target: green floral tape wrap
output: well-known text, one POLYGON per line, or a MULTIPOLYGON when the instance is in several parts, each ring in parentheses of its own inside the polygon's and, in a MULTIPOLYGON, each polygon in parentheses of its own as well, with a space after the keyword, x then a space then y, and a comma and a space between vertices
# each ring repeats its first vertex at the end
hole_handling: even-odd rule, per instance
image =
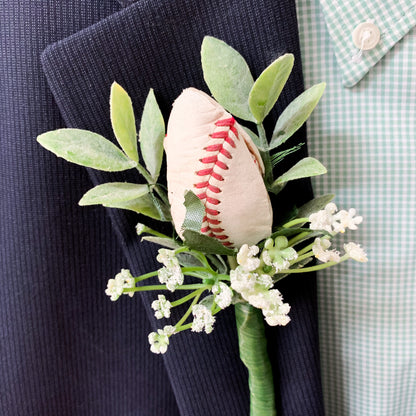
POLYGON ((276 415, 273 380, 272 370, 267 351, 267 344, 265 335, 263 315, 261 311, 247 303, 237 303, 235 306, 236 319, 239 342, 240 357, 247 368, 249 373, 250 405, 250 416, 272 416, 276 415))

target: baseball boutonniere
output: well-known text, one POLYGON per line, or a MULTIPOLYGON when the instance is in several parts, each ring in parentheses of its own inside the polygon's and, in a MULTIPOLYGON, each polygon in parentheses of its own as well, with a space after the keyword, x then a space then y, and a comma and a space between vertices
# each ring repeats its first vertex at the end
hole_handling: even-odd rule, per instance
POLYGON ((254 80, 246 61, 238 52, 222 41, 212 37, 205 37, 200 51, 204 78, 213 97, 195 88, 185 89, 174 103, 166 127, 154 93, 151 89, 144 105, 138 134, 131 100, 126 91, 116 83, 111 86, 110 109, 112 127, 119 146, 93 132, 76 129, 62 129, 41 134, 37 141, 47 149, 71 162, 103 171, 122 171, 136 168, 141 183, 113 182, 99 185, 88 191, 80 200, 79 205, 101 204, 106 207, 127 209, 147 217, 172 224, 172 234, 166 235, 142 222, 135 227, 142 239, 161 246, 156 259, 162 264, 159 270, 135 277, 126 268, 109 280, 105 292, 114 301, 124 294, 131 296, 136 292, 152 290, 158 292, 152 305, 157 319, 169 319, 173 308, 181 306, 185 311, 180 320, 166 325, 149 335, 150 350, 155 353, 166 353, 172 337, 186 330, 210 333, 221 310, 233 306, 235 310, 241 357, 249 372, 251 415, 272 415, 276 413, 271 365, 267 355, 264 321, 269 325, 287 325, 290 321, 290 306, 275 286, 276 282, 293 274, 310 272, 333 266, 348 259, 364 262, 368 260, 362 248, 353 242, 344 245, 344 254, 330 248, 332 237, 349 229, 354 230, 362 220, 353 210, 338 210, 332 201, 333 195, 324 195, 288 212, 273 212, 269 194, 278 194, 288 182, 326 173, 325 167, 313 157, 303 158, 287 171, 275 178, 273 169, 289 154, 298 150, 299 146, 279 149, 302 126, 318 103, 324 91, 325 84, 314 85, 291 102, 278 118, 272 136, 268 140, 262 123, 275 104, 292 70, 294 59, 290 53, 279 57, 254 80), (160 175, 164 152, 166 156, 166 182, 160 175), (181 297, 169 300, 169 292, 186 293, 181 297), (316 258, 319 264, 309 265, 316 258))

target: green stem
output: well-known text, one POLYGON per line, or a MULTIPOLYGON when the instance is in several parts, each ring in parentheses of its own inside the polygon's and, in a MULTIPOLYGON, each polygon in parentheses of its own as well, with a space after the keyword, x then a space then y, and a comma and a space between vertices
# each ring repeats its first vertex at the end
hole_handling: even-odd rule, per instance
POLYGON ((178 306, 184 303, 185 303, 191 299, 196 296, 197 292, 198 291, 195 291, 191 293, 182 298, 179 299, 171 303, 171 306, 174 307, 178 306))
MULTIPOLYGON (((267 185, 271 185, 272 181, 273 183, 272 166, 270 154, 268 150, 260 151, 260 153, 264 164, 265 170, 265 181, 267 185)), ((260 141, 262 148, 267 149, 268 149, 268 143, 265 130, 262 124, 260 123, 258 124, 257 125, 257 129, 260 141)))
POLYGON ((191 313, 192 311, 193 306, 197 303, 201 295, 205 289, 201 289, 194 292, 195 293, 195 297, 188 309, 187 311, 180 320, 175 326, 176 328, 180 328, 180 327, 186 320, 191 313))
POLYGON ((145 280, 151 277, 159 275, 157 271, 155 271, 133 278, 135 279, 135 283, 145 280))
POLYGON ((272 368, 267 351, 267 342, 265 334, 263 317, 261 311, 247 303, 236 303, 235 309, 237 328, 239 341, 240 357, 247 368, 249 375, 250 405, 250 416, 276 416, 272 368))
POLYGON ((343 256, 339 262, 328 262, 324 263, 314 266, 296 269, 289 269, 282 270, 278 273, 280 274, 287 274, 300 273, 304 273, 316 271, 324 269, 338 264, 348 259, 348 257, 343 256))
MULTIPOLYGON (((123 293, 135 292, 163 290, 168 290, 166 286, 167 285, 149 285, 147 286, 143 286, 131 288, 127 288, 123 290, 123 293)), ((192 290, 199 289, 204 290, 209 288, 209 286, 204 284, 191 284, 187 285, 182 285, 177 287, 176 290, 192 290)))
POLYGON ((309 219, 307 218, 296 218, 292 220, 283 225, 283 228, 289 228, 295 225, 300 224, 304 224, 305 222, 309 222, 309 219))
POLYGON ((305 232, 301 232, 301 233, 297 235, 288 241, 288 246, 292 246, 294 245, 298 242, 302 240, 306 236, 311 233, 305 232))
POLYGON ((153 179, 151 176, 143 166, 139 164, 138 163, 136 167, 139 172, 145 179, 150 186, 154 188, 156 192, 160 197, 165 205, 169 208, 170 206, 168 199, 165 192, 161 189, 159 185, 155 184, 153 179))

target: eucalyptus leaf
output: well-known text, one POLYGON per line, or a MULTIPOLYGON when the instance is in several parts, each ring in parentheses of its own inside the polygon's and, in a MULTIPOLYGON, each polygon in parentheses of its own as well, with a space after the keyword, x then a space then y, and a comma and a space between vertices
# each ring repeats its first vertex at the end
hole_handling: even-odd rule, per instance
POLYGON ((128 201, 141 197, 149 192, 149 189, 147 185, 136 184, 123 182, 113 182, 99 185, 86 192, 79 202, 80 206, 101 204, 105 205, 128 201))
POLYGON ((294 56, 291 54, 285 54, 277 59, 264 70, 255 82, 249 94, 249 106, 252 113, 255 117, 258 123, 261 123, 271 110, 277 101, 284 86, 292 70, 294 62, 294 56))
POLYGON ((191 191, 187 191, 184 200, 184 204, 186 208, 186 212, 184 221, 182 225, 182 230, 192 230, 198 232, 201 230, 203 219, 205 215, 205 207, 201 200, 191 191))
POLYGON ((122 171, 136 167, 138 163, 127 157, 120 149, 107 139, 100 135, 86 130, 76 129, 59 129, 38 135, 37 140, 43 147, 70 162, 99 170, 112 172, 117 171, 122 171))
POLYGON ((132 200, 124 201, 112 202, 103 204, 103 206, 111 208, 116 208, 130 210, 143 215, 159 220, 163 220, 158 210, 155 206, 149 194, 132 200))
POLYGON ((137 137, 134 112, 131 99, 126 91, 117 83, 113 82, 110 95, 110 115, 113 131, 117 140, 121 147, 130 159, 138 162, 137 137))
POLYGON ((273 185, 278 184, 283 184, 289 181, 309 177, 325 174, 327 171, 325 167, 316 159, 311 157, 307 157, 302 159, 286 172, 274 181, 273 185))
POLYGON ((251 89, 254 83, 250 70, 244 58, 234 49, 221 40, 207 35, 203 40, 201 50, 201 60, 204 78, 213 96, 221 105, 235 116, 248 121, 256 122, 255 118, 252 114, 249 107, 248 100, 251 89))
POLYGON ((203 267, 203 265, 199 259, 195 257, 192 253, 188 252, 181 252, 176 254, 176 256, 178 259, 181 266, 186 267, 203 267))
POLYGON ((304 124, 318 103, 323 94, 326 85, 324 82, 313 86, 305 91, 288 105, 277 121, 270 144, 270 149, 274 149, 284 143, 289 138, 304 124))
POLYGON ((156 181, 159 175, 163 158, 163 142, 165 134, 165 126, 164 119, 155 97, 153 89, 150 89, 144 107, 142 115, 139 133, 139 137, 141 153, 147 169, 154 181, 156 181))
POLYGON ((309 201, 302 206, 298 209, 297 217, 300 218, 306 218, 310 216, 312 214, 320 210, 324 209, 324 207, 334 199, 335 195, 333 194, 327 194, 315 198, 310 201, 309 201))
POLYGON ((144 236, 143 235, 142 240, 151 242, 158 245, 174 250, 181 247, 180 246, 174 239, 152 236, 144 236))
POLYGON ((233 250, 226 247, 217 240, 195 231, 189 230, 185 230, 183 234, 186 245, 191 248, 202 252, 205 254, 213 254, 228 255, 232 256, 235 254, 233 250))

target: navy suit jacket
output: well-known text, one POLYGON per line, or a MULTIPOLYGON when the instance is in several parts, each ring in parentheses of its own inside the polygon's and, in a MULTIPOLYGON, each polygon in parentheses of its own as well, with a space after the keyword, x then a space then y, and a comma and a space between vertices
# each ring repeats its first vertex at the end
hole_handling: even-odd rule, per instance
MULTIPOLYGON (((95 184, 118 180, 139 181, 134 173, 111 174, 87 170, 67 163, 41 148, 35 140, 39 133, 66 126, 90 129, 112 139, 108 105, 110 84, 115 80, 131 94, 136 114, 140 115, 149 88, 153 87, 164 114, 168 115, 172 102, 185 87, 193 86, 208 91, 202 76, 199 53, 204 35, 216 36, 236 48, 248 61, 254 76, 284 52, 293 52, 296 60, 294 71, 266 126, 269 131, 281 110, 303 90, 294 0, 124 0, 18 0, 3 4, 0 13, 0 77, 1 81, 0 178, 1 187, 0 212, 1 299, 0 304, 0 415, 18 415, 193 416, 248 415, 249 398, 246 369, 239 358, 233 308, 220 314, 212 334, 194 334, 189 331, 174 336, 165 356, 156 356, 149 351, 148 333, 163 325, 154 318, 150 305, 155 294, 136 295, 133 299, 125 297, 114 303, 104 294, 107 280, 122 268, 128 268, 136 275, 156 269, 156 246, 140 242, 133 227, 140 218, 134 214, 100 207, 79 207, 77 203, 81 196, 95 184)), ((282 328, 267 328, 268 348, 273 367, 278 414, 289 416, 323 415, 319 365, 315 280, 312 275, 284 280, 279 287, 292 307, 290 325, 282 328)), ((276 211, 285 204, 302 203, 311 197, 310 184, 304 181, 302 190, 294 194, 289 186, 281 200, 274 201, 276 211)), ((305 141, 305 129, 301 129, 289 145, 305 141)), ((289 163, 307 154, 305 146, 289 163)))

